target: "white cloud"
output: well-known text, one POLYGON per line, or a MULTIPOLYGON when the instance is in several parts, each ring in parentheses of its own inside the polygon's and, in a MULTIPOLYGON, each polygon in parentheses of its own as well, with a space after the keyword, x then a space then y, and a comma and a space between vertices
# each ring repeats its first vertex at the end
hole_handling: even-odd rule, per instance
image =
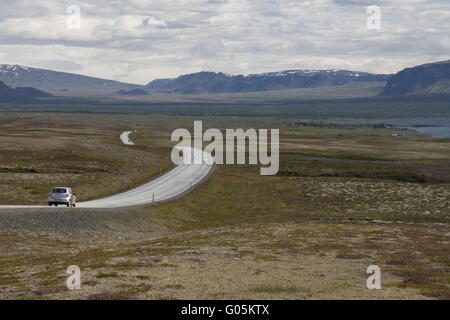
POLYGON ((431 61, 449 58, 450 44, 448 33, 450 26, 450 3, 434 0, 210 0, 107 0, 87 1, 42 0, 37 2, 18 0, 0 3, 0 57, 3 63, 15 63, 33 66, 55 68, 108 78, 119 78, 123 81, 146 83, 155 78, 176 76, 183 73, 205 70, 222 71, 230 73, 253 73, 295 68, 341 68, 375 72, 394 72, 405 67, 431 61), (367 5, 380 5, 382 10, 382 31, 371 31, 366 29, 367 5), (69 4, 77 4, 82 10, 81 30, 70 30, 66 28, 66 9, 69 4))

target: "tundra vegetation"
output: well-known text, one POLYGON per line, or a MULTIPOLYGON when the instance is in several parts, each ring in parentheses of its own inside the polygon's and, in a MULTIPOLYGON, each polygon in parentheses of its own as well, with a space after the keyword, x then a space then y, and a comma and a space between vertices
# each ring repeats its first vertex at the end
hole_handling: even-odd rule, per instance
POLYGON ((448 232, 450 200, 450 140, 432 138, 411 133, 405 139, 393 136, 397 129, 359 126, 296 126, 297 117, 178 115, 140 114, 50 113, 21 111, 0 114, 0 204, 44 204, 50 188, 56 185, 69 185, 75 190, 80 201, 91 199, 122 191, 151 179, 172 168, 170 133, 177 128, 192 128, 194 120, 202 120, 204 128, 280 128, 280 170, 276 176, 260 176, 258 165, 217 165, 211 177, 188 195, 173 202, 113 210, 73 209, 32 209, 0 211, 0 297, 6 299, 316 299, 320 298, 409 299, 449 299, 448 232), (382 290, 366 289, 367 267, 373 264, 380 266, 382 274, 382 290), (81 290, 68 291, 65 285, 69 265, 78 265, 81 269, 81 290), (119 133, 131 129, 138 129, 131 136, 136 146, 121 145, 119 133), (148 163, 148 173, 142 169, 148 163))

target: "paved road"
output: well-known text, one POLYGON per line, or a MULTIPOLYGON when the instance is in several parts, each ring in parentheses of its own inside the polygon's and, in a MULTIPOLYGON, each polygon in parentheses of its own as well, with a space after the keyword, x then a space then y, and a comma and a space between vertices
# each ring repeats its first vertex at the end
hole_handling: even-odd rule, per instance
POLYGON ((120 138, 122 142, 126 145, 134 145, 134 142, 130 140, 129 135, 134 132, 132 131, 128 131, 121 133, 120 138))
MULTIPOLYGON (((194 148, 186 147, 182 147, 183 155, 183 162, 171 171, 156 179, 132 190, 101 199, 78 203, 78 207, 83 208, 115 208, 147 204, 154 202, 167 201, 176 198, 184 194, 207 178, 213 167, 213 159, 209 153, 197 149, 195 153, 194 148), (202 157, 205 159, 204 164, 191 164, 189 153, 194 160, 202 157)), ((23 208, 42 208, 46 206, 0 206, 0 209, 23 208)), ((129 138, 130 131, 121 134, 121 140, 126 144, 134 144, 129 138)))
POLYGON ((173 199, 183 194, 206 178, 212 169, 212 164, 195 164, 190 164, 189 157, 189 152, 196 158, 201 157, 203 152, 205 157, 209 157, 212 163, 212 157, 207 153, 203 151, 195 152, 193 148, 183 147, 183 163, 179 165, 173 170, 154 180, 141 186, 126 192, 105 198, 86 202, 80 202, 77 207, 88 208, 113 208, 137 205, 148 204, 154 201, 165 201, 173 199))

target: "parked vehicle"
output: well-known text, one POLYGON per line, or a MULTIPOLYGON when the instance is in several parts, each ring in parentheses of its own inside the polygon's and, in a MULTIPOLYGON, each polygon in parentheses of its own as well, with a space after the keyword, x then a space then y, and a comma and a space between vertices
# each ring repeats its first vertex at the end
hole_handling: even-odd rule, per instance
POLYGON ((50 195, 48 199, 48 203, 50 207, 51 206, 53 205, 57 206, 60 204, 65 205, 68 207, 76 207, 76 194, 71 188, 65 187, 56 187, 54 188, 53 188, 50 195))

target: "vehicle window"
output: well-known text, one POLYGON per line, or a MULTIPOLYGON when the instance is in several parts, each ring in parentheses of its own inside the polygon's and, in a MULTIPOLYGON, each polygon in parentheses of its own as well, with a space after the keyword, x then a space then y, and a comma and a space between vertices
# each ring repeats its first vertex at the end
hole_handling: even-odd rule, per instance
POLYGON ((51 191, 54 193, 67 193, 67 190, 63 188, 55 188, 51 191))

